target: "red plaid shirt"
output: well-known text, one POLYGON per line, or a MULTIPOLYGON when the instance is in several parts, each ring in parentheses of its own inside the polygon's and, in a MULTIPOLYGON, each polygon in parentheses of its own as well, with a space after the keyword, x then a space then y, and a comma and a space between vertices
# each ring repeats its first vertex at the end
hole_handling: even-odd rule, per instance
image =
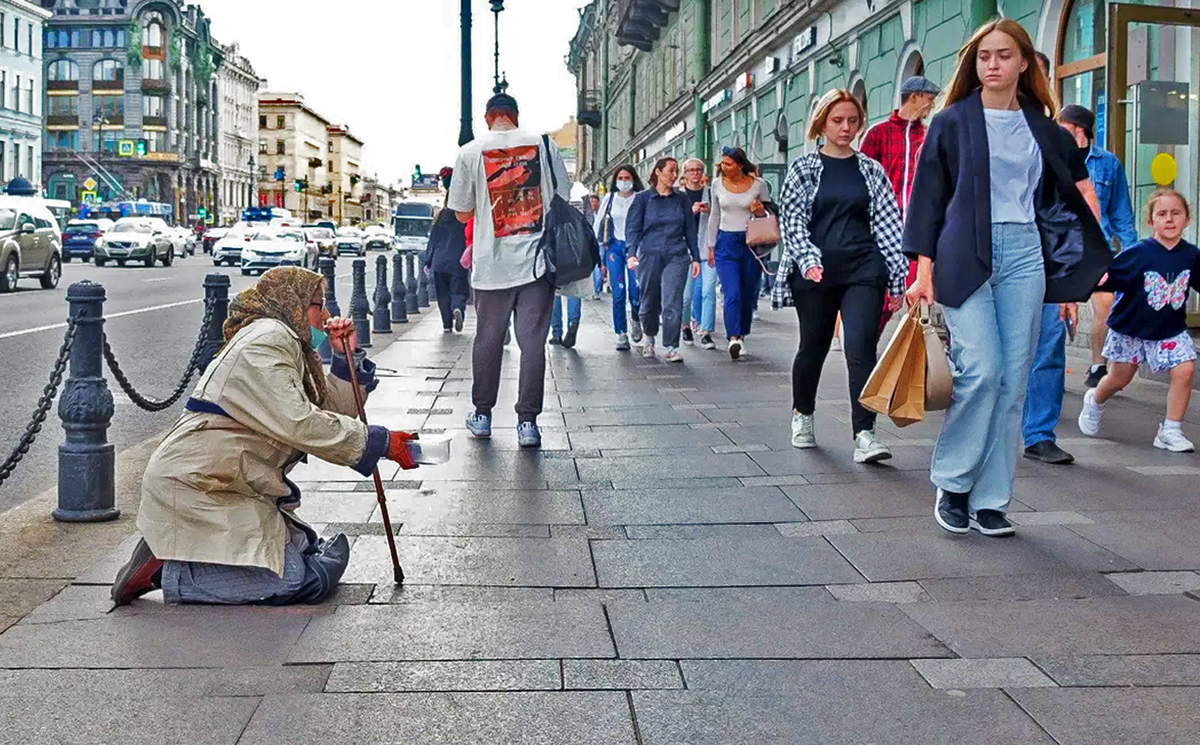
POLYGON ((926 127, 923 122, 903 119, 895 110, 889 119, 876 125, 867 131, 862 143, 861 152, 881 164, 897 196, 902 216, 906 216, 917 165, 918 156, 926 134, 926 127))

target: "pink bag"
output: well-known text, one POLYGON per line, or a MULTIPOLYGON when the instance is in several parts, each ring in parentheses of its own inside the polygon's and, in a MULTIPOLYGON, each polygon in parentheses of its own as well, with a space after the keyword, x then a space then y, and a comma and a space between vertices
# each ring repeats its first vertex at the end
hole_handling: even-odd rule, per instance
POLYGON ((466 248, 460 259, 460 264, 464 269, 471 270, 473 266, 473 236, 474 218, 472 217, 467 223, 465 228, 466 248))

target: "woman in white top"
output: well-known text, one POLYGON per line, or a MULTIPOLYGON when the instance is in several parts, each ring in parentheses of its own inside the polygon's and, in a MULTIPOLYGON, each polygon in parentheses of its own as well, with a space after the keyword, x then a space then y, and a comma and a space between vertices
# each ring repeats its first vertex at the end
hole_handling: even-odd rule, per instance
POLYGON ((630 165, 621 165, 614 173, 606 196, 597 212, 594 227, 597 238, 604 252, 604 259, 610 279, 613 307, 613 325, 617 338, 616 350, 625 351, 630 350, 630 340, 627 331, 626 293, 628 288, 629 305, 633 315, 631 319, 633 342, 638 343, 642 340, 643 334, 639 316, 639 293, 635 270, 627 267, 625 232, 628 210, 636 194, 645 188, 634 167, 630 165))
POLYGON ((724 295, 724 322, 729 342, 728 351, 733 360, 739 359, 744 347, 743 337, 750 331, 762 269, 758 261, 746 243, 746 231, 751 214, 758 216, 765 214, 762 202, 768 194, 765 182, 753 174, 757 171, 741 148, 723 147, 719 169, 721 174, 711 186, 711 211, 707 235, 708 260, 715 265, 724 295))

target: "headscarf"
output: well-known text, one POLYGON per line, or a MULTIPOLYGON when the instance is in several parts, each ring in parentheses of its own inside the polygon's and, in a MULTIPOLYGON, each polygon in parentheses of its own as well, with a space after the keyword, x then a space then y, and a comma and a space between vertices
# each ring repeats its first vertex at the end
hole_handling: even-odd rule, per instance
POLYGON ((264 273, 256 284, 238 294, 230 304, 228 316, 223 328, 223 336, 226 344, 240 331, 251 323, 261 319, 273 319, 286 325, 298 336, 305 363, 303 382, 306 395, 317 406, 321 406, 328 394, 323 367, 319 356, 312 346, 307 310, 314 297, 324 290, 324 276, 295 266, 275 267, 264 273))

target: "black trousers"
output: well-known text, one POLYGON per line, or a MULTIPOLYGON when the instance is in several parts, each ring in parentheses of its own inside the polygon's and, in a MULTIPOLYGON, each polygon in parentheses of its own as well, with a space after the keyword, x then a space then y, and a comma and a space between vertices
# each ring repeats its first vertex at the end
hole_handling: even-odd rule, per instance
POLYGON ((793 364, 793 406, 796 411, 809 415, 814 414, 821 372, 834 335, 837 316, 841 312, 844 342, 843 347, 848 371, 853 430, 854 434, 874 428, 876 414, 862 407, 858 399, 876 363, 879 324, 885 293, 883 288, 860 285, 824 286, 801 289, 794 273, 791 278, 793 296, 799 320, 800 337, 799 348, 793 364))
POLYGON ((463 312, 464 316, 468 298, 470 294, 469 277, 468 272, 458 273, 433 272, 433 276, 436 297, 444 328, 452 328, 453 322, 453 311, 457 309, 463 312))

